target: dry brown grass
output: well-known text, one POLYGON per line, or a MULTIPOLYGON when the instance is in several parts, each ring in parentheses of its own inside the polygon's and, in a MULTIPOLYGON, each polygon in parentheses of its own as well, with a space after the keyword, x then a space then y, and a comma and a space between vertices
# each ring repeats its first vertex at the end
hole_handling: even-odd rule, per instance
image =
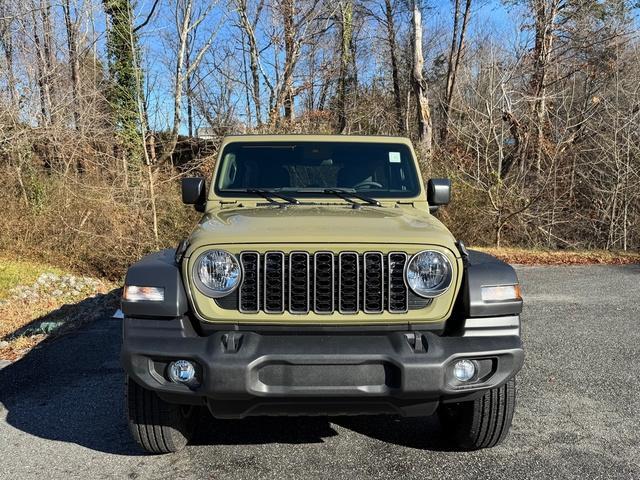
MULTIPOLYGON (((180 198, 179 184, 174 177, 158 175, 156 186, 158 217, 158 240, 154 239, 152 212, 147 190, 144 184, 134 188, 125 188, 120 177, 103 174, 64 175, 55 173, 35 172, 28 179, 23 179, 27 193, 28 201, 24 197, 17 183, 6 189, 0 189, 0 204, 4 205, 6 214, 0 215, 0 248, 8 257, 44 261, 91 275, 105 277, 115 280, 121 279, 128 266, 150 251, 175 245, 187 235, 197 220, 197 216, 192 208, 183 205, 180 198)), ((0 170, 0 175, 11 178, 11 172, 0 170)))
POLYGON ((113 300, 114 295, 103 297, 117 286, 108 280, 85 279, 74 275, 70 276, 59 269, 42 263, 35 263, 23 260, 15 261, 2 254, 0 273, 0 338, 5 344, 0 349, 0 359, 15 360, 51 335, 58 335, 76 327, 82 323, 103 314, 93 298, 113 300), (46 281, 42 278, 44 273, 54 276, 59 280, 46 281), (74 288, 64 283, 65 279, 73 279, 74 288), (55 332, 49 327, 57 324, 55 332))
POLYGON ((604 264, 619 265, 640 263, 640 253, 636 252, 632 252, 597 250, 578 250, 574 251, 564 250, 554 250, 556 251, 515 248, 506 248, 474 247, 474 249, 488 253, 497 257, 509 263, 515 264, 534 265, 583 265, 604 264))

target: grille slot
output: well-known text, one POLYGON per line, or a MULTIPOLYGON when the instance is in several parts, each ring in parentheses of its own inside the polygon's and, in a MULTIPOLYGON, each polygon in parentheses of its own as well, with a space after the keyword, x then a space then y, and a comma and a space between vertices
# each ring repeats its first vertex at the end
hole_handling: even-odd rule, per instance
POLYGON ((241 313, 254 314, 263 311, 267 313, 282 313, 287 311, 293 314, 305 315, 312 311, 319 314, 330 314, 336 311, 344 315, 360 313, 379 314, 385 312, 396 314, 428 307, 433 299, 425 299, 414 294, 407 286, 404 279, 404 269, 409 257, 405 252, 392 252, 387 255, 372 251, 363 254, 351 251, 344 251, 339 254, 323 251, 312 253, 301 251, 293 251, 287 254, 280 251, 270 251, 263 254, 253 251, 244 251, 239 256, 243 271, 243 279, 240 288, 230 295, 214 301, 223 309, 238 309, 241 313))
POLYGON ((268 313, 283 313, 285 305, 285 256, 283 252, 267 252, 264 257, 264 277, 263 281, 264 299, 264 311, 268 313))
POLYGON ((314 256, 314 312, 321 314, 331 314, 334 310, 334 292, 335 288, 334 267, 334 256, 332 252, 317 252, 314 256))
POLYGON ((384 258, 381 252, 368 252, 364 254, 364 304, 363 309, 365 313, 382 313, 384 306, 384 258))
POLYGON ((243 274, 243 281, 239 290, 238 303, 239 310, 244 313, 258 313, 260 306, 260 282, 258 281, 260 277, 260 256, 258 252, 242 252, 240 256, 240 262, 242 266, 243 274))
POLYGON ((394 313, 405 313, 408 309, 408 289, 405 282, 404 274, 404 270, 407 260, 407 254, 402 252, 393 252, 388 255, 388 282, 387 307, 389 312, 394 313))
POLYGON ((340 313, 347 314, 356 314, 359 310, 360 284, 359 278, 360 274, 359 255, 355 252, 342 252, 339 254, 338 293, 338 309, 340 313))
POLYGON ((289 311, 292 313, 301 314, 308 313, 310 308, 310 255, 306 252, 291 252, 289 255, 289 311))

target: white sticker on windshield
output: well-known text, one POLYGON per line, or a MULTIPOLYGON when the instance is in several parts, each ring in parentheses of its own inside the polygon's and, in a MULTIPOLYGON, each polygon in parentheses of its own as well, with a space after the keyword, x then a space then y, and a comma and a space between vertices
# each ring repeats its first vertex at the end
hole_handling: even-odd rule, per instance
POLYGON ((389 153, 389 163, 401 163, 401 159, 400 152, 396 152, 392 151, 390 152, 389 153))

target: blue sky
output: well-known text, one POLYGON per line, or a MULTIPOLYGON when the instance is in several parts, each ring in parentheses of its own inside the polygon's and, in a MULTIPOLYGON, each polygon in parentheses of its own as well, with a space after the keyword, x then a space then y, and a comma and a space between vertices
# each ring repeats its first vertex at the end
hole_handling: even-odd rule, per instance
MULTIPOLYGON (((175 36, 176 26, 168 4, 162 2, 151 23, 145 28, 140 39, 145 52, 145 67, 148 81, 154 92, 149 101, 153 124, 157 129, 169 126, 173 108, 170 95, 175 57, 167 56, 167 51, 171 51, 170 38, 175 36)), ((480 2, 475 0, 473 21, 469 25, 469 37, 488 34, 514 38, 514 11, 504 5, 501 1, 487 0, 480 2)), ((427 2, 424 15, 425 39, 435 41, 445 40, 443 33, 450 29, 452 18, 452 1, 434 2, 427 2)), ((217 29, 216 41, 218 53, 222 47, 233 48, 237 45, 231 39, 236 37, 238 31, 234 28, 235 16, 234 12, 219 4, 213 10, 203 27, 202 31, 217 29)), ((136 12, 139 19, 144 19, 154 0, 143 0, 137 5, 136 12)), ((374 65, 363 65, 365 71, 361 78, 366 79, 368 67, 374 69, 374 65)), ((181 133, 186 133, 186 125, 182 125, 181 133)), ((264 44, 266 39, 259 38, 264 44)), ((402 30, 409 25, 401 26, 402 30)))
MULTIPOLYGON (((167 128, 171 122, 173 108, 171 100, 172 80, 175 57, 166 53, 172 51, 171 42, 176 35, 176 28, 169 4, 162 2, 152 20, 142 33, 140 40, 145 53, 145 67, 148 83, 153 93, 149 99, 152 127, 157 128, 167 128)), ((469 28, 469 38, 490 34, 494 38, 504 37, 506 44, 517 38, 516 24, 520 14, 515 8, 505 6, 503 2, 494 0, 474 1, 474 13, 469 28)), ((452 15, 452 1, 435 2, 427 2, 424 14, 425 40, 434 47, 425 53, 428 63, 433 57, 433 52, 445 48, 449 40, 446 34, 451 29, 452 15)), ((233 25, 236 20, 235 13, 220 3, 214 8, 201 29, 202 33, 213 30, 217 31, 215 48, 209 54, 220 56, 224 48, 237 49, 239 45, 234 40, 238 33, 233 25)), ((373 56, 364 55, 360 60, 363 71, 359 78, 365 80, 380 66, 374 64, 373 56)), ((147 14, 154 0, 143 0, 137 5, 136 12, 139 23, 147 14)), ((406 18, 399 26, 401 32, 409 27, 406 18)), ((180 131, 186 134, 186 126, 183 121, 180 131)), ((265 38, 258 38, 259 42, 266 44, 265 38)), ((234 52, 239 56, 239 50, 234 52)))

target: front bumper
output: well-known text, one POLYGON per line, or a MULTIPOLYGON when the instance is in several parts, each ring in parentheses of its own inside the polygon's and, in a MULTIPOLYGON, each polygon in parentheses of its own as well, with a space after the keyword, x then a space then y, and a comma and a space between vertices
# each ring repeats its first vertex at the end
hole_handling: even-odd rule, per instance
POLYGON ((398 413, 404 415, 426 415, 432 413, 440 402, 470 400, 480 392, 500 385, 519 371, 524 357, 520 337, 516 335, 489 337, 441 337, 429 332, 364 332, 360 334, 304 334, 300 331, 290 334, 265 334, 235 331, 220 332, 204 337, 196 334, 188 320, 158 320, 125 318, 122 362, 127 374, 144 387, 155 391, 167 401, 178 403, 205 403, 215 416, 233 418, 255 415, 398 413), (176 359, 188 359, 198 364, 199 385, 194 387, 172 383, 166 378, 167 363, 176 359), (473 383, 461 384, 451 376, 454 361, 461 358, 475 359, 485 368, 480 378, 473 383))

